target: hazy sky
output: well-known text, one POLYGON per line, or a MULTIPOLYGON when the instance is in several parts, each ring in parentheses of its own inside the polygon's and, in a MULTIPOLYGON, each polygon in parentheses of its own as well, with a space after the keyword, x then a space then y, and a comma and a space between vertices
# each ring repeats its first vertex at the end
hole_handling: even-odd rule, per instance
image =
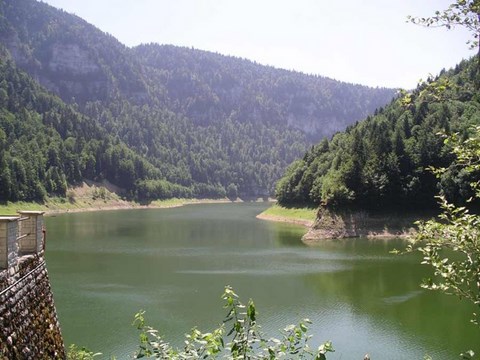
POLYGON ((419 79, 424 79, 430 74, 436 74, 443 68, 452 67, 463 58, 468 58, 475 53, 465 44, 469 34, 461 28, 452 30, 423 28, 406 22, 407 15, 428 16, 447 7, 452 0, 45 0, 50 4, 76 14, 129 46, 152 42, 192 47, 245 58, 277 67, 325 76, 344 81, 374 86, 413 88, 419 79))

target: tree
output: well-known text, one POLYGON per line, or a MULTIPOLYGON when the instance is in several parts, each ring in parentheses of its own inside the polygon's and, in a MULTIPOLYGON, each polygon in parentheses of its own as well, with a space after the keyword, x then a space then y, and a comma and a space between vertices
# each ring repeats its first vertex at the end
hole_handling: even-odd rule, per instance
MULTIPOLYGON (((431 266, 434 271, 435 279, 426 279, 422 286, 427 289, 439 291, 448 294, 470 301, 476 309, 480 310, 480 217, 478 210, 480 201, 480 126, 472 127, 471 136, 466 138, 456 133, 446 137, 445 144, 451 146, 455 158, 449 167, 430 168, 439 180, 443 177, 451 177, 451 173, 462 173, 473 180, 469 184, 473 192, 473 196, 467 200, 467 206, 460 206, 448 201, 442 192, 438 197, 442 212, 437 219, 424 222, 418 222, 418 232, 411 240, 408 251, 418 250, 423 256, 422 264, 431 266), (477 212, 471 213, 472 208, 477 212)), ((480 0, 457 0, 444 11, 436 11, 435 16, 430 18, 417 18, 409 17, 413 23, 429 26, 442 26, 448 29, 458 25, 467 28, 472 34, 473 39, 468 42, 471 48, 477 47, 477 63, 475 85, 476 90, 480 90, 480 80, 478 73, 480 66, 480 0)), ((440 96, 439 100, 443 102, 445 91, 448 85, 432 82, 429 86, 433 87, 440 96)), ((480 312, 473 312, 472 322, 480 327, 480 312)), ((461 355, 463 359, 470 359, 475 355, 471 350, 461 355)), ((463 86, 462 82, 457 82, 457 86, 463 86)))
POLYGON ((227 195, 228 198, 233 201, 238 197, 238 190, 237 186, 233 183, 230 183, 227 187, 226 191, 227 195))
MULTIPOLYGON (((442 11, 436 11, 434 16, 425 18, 421 18, 409 16, 408 18, 412 23, 422 25, 428 27, 445 27, 449 29, 459 26, 466 28, 472 35, 472 39, 469 40, 468 43, 472 49, 477 48, 477 55, 479 66, 480 64, 480 0, 456 0, 454 3, 450 4, 448 8, 442 11)), ((477 80, 477 89, 479 84, 477 80)))
POLYGON ((421 18, 409 16, 408 19, 413 23, 423 25, 429 27, 444 27, 450 29, 456 26, 461 26, 466 28, 472 33, 473 39, 468 42, 472 48, 479 47, 480 33, 480 0, 456 0, 454 3, 450 4, 448 8, 442 11, 436 11, 434 16, 426 18, 421 18))
MULTIPOLYGON (((480 311, 480 217, 479 213, 471 213, 468 207, 460 207, 448 202, 443 194, 439 196, 442 212, 438 219, 418 223, 419 227, 418 232, 411 241, 408 251, 417 250, 421 252, 423 256, 422 264, 432 266, 436 278, 426 280, 422 286, 427 289, 440 291, 446 294, 450 294, 469 301, 480 311)), ((452 150, 456 157, 449 168, 432 169, 439 178, 451 168, 459 168, 473 175, 475 180, 470 183, 475 195, 469 200, 470 207, 478 210, 480 199, 480 182, 479 178, 480 170, 480 125, 473 129, 473 135, 464 141, 456 134, 447 137, 445 142, 452 146, 452 150)), ((480 327, 480 312, 474 312, 472 322, 480 327)), ((473 356, 473 353, 469 352, 464 356, 473 356)))

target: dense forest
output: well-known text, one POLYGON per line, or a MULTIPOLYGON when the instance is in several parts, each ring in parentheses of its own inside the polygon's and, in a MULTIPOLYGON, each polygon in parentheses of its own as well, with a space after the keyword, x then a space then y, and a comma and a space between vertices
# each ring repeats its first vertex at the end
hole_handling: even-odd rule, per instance
MULTIPOLYGON (((37 146, 21 140, 22 131, 13 131, 2 123, 2 129, 9 141, 3 145, 9 159, 28 162, 27 153, 16 153, 12 144, 21 142, 25 152, 35 153, 44 159, 54 146, 61 155, 76 159, 75 172, 46 161, 38 161, 27 170, 31 177, 22 192, 13 190, 0 196, 0 200, 40 200, 47 194, 63 195, 67 186, 84 179, 99 180, 106 179, 124 189, 125 194, 143 201, 174 196, 215 197, 255 197, 273 195, 275 184, 290 163, 304 153, 309 146, 363 118, 391 100, 395 93, 392 89, 372 88, 260 65, 251 61, 188 48, 151 44, 130 48, 76 16, 34 0, 0 0, 0 44, 2 48, 2 71, 4 77, 15 75, 23 81, 18 87, 29 91, 18 90, 6 79, 5 91, 7 99, 16 98, 16 106, 1 106, 2 117, 19 128, 27 111, 32 116, 25 124, 32 122, 48 140, 35 140, 37 146), (47 107, 39 99, 49 98, 53 107, 47 107), (47 174, 54 177, 55 186, 48 185, 47 174), (90 134, 83 133, 88 123, 90 134), (56 137, 59 141, 50 141, 50 136, 56 137), (49 112, 56 113, 54 122, 49 112), (47 89, 59 97, 48 94, 47 89)), ((34 134, 29 130, 24 130, 31 138, 34 134)), ((70 163, 61 157, 60 164, 70 163)))
POLYGON ((461 138, 466 139, 472 126, 480 124, 480 105, 475 85, 478 63, 476 58, 462 62, 450 71, 442 71, 440 75, 421 84, 411 93, 397 99, 387 106, 378 109, 375 114, 337 134, 329 140, 324 140, 307 151, 303 158, 294 162, 277 185, 276 192, 279 202, 284 205, 302 204, 313 205, 323 204, 330 207, 345 208, 359 208, 372 210, 389 209, 419 209, 435 206, 435 197, 441 189, 450 201, 461 204, 473 194, 469 185, 474 174, 453 167, 448 169, 438 181, 428 167, 448 167, 453 159, 450 145, 445 143, 442 134, 447 135, 457 132, 461 138))
POLYGON ((105 179, 122 187, 131 196, 142 196, 148 182, 161 183, 165 189, 175 190, 176 195, 192 196, 190 189, 162 181, 160 172, 150 163, 130 149, 116 137, 110 135, 94 121, 78 112, 74 106, 67 105, 57 97, 48 93, 24 73, 18 70, 12 60, 0 60, 0 199, 36 201, 43 200, 48 194, 52 195, 65 196, 68 184, 74 184, 85 178, 92 179, 105 179))
POLYGON ((213 124, 231 118, 239 123, 265 124, 269 126, 293 127, 300 130, 312 140, 317 141, 345 128, 352 123, 351 119, 361 120, 374 111, 379 105, 383 105, 390 101, 394 94, 390 89, 374 89, 359 85, 349 84, 318 76, 311 76, 300 73, 259 65, 250 61, 228 57, 203 51, 166 45, 150 44, 137 46, 133 49, 138 58, 146 65, 149 74, 155 79, 155 83, 164 84, 169 100, 170 108, 185 115, 197 124, 213 124))

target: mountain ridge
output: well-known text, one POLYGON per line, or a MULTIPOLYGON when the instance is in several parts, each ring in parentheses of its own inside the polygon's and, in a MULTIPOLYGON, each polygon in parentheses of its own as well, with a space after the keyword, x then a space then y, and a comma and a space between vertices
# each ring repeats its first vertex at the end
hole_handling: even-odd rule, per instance
MULTIPOLYGON (((378 87, 376 88, 334 80, 320 75, 311 75, 263 65, 259 66, 253 61, 196 49, 151 43, 137 46, 132 48, 147 66, 163 72, 160 76, 169 77, 163 84, 170 90, 169 82, 181 76, 180 71, 187 71, 211 91, 211 97, 234 109, 236 103, 243 100, 241 94, 245 87, 260 96, 269 91, 267 101, 282 105, 279 110, 284 114, 287 125, 303 131, 316 140, 331 135, 335 132, 343 129, 350 123, 347 119, 361 120, 374 110, 379 105, 370 105, 371 100, 364 94, 367 90, 371 92, 386 93, 384 104, 393 97, 395 90, 378 87), (347 101, 355 97, 354 92, 358 92, 356 101, 364 105, 360 112, 347 101), (222 85, 232 90, 222 97, 222 85), (339 104, 326 103, 325 98, 338 100, 339 104), (343 113, 337 114, 339 108, 343 108, 343 113)), ((191 89, 195 89, 195 81, 190 81, 191 89)), ((174 88, 172 96, 176 100, 178 96, 174 88)), ((199 114, 192 114, 187 111, 185 115, 195 117, 199 114)), ((184 96, 188 89, 183 89, 182 93, 184 96)), ((199 88, 198 93, 205 89, 199 88)), ((185 81, 189 79, 179 79, 185 81)))
MULTIPOLYGON (((158 170, 158 176, 146 178, 129 186, 131 193, 152 198, 166 196, 164 184, 174 184, 188 189, 193 196, 221 197, 226 195, 247 197, 268 196, 273 193, 274 184, 289 163, 306 150, 311 144, 344 128, 389 101, 396 94, 394 89, 372 88, 260 65, 251 61, 208 52, 166 45, 142 45, 130 48, 80 18, 35 0, 0 0, 0 43, 9 51, 17 66, 96 123, 117 141, 122 142, 158 170)), ((101 170, 92 180, 102 180, 101 170)))

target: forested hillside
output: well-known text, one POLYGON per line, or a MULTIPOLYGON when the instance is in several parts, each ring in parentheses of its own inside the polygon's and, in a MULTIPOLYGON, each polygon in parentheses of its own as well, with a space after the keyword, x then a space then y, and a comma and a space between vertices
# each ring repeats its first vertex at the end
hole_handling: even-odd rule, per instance
POLYGON ((473 175, 455 168, 448 169, 439 182, 427 167, 447 167, 453 160, 449 146, 440 133, 449 134, 457 132, 466 140, 471 126, 480 124, 480 107, 478 95, 474 84, 478 65, 477 58, 468 61, 464 61, 454 69, 424 83, 409 95, 399 98, 387 106, 376 111, 374 115, 338 134, 312 147, 303 157, 292 164, 277 185, 276 192, 279 202, 284 205, 301 204, 315 205, 322 204, 336 208, 389 209, 416 209, 434 206, 434 197, 442 189, 450 201, 462 203, 472 195, 469 184, 473 175))
POLYGON ((373 112, 376 108, 389 102, 394 94, 391 89, 373 88, 336 81, 328 78, 262 66, 250 61, 203 51, 166 45, 150 44, 134 47, 134 51, 148 69, 147 73, 154 77, 156 83, 164 84, 172 110, 186 115, 198 125, 220 122, 229 117, 240 123, 265 124, 269 126, 277 125, 299 129, 313 140, 317 140, 343 129, 354 121, 362 119, 373 112))
MULTIPOLYGON (((78 112, 73 106, 64 104, 60 99, 46 92, 26 74, 18 70, 5 53, 0 61, 0 199, 15 201, 23 200, 32 201, 41 201, 48 195, 66 196, 67 184, 74 184, 85 178, 92 179, 105 179, 122 187, 132 197, 142 190, 142 185, 146 179, 160 179, 160 172, 154 166, 130 149, 117 138, 111 136, 94 121, 78 112)), ((184 195, 189 196, 188 189, 182 189, 174 184, 163 184, 179 192, 184 191, 184 195)))
MULTIPOLYGON (((67 185, 82 177, 94 180, 109 178, 132 195, 144 200, 187 194, 197 197, 255 197, 272 195, 275 183, 290 163, 301 155, 313 143, 361 119, 391 99, 396 91, 389 89, 375 89, 263 66, 250 61, 192 49, 151 44, 129 49, 114 38, 75 16, 34 0, 0 0, 0 43, 11 57, 16 66, 62 99, 77 116, 88 120, 92 125, 152 168, 148 176, 137 172, 137 167, 126 164, 128 176, 111 176, 98 160, 96 172, 83 172, 75 178, 65 175, 67 185)), ((44 127, 45 113, 34 107, 44 127)), ((19 117, 20 109, 2 109, 19 117)), ((67 120, 75 123, 76 117, 67 120)), ((2 200, 16 199, 8 196, 2 200)))

